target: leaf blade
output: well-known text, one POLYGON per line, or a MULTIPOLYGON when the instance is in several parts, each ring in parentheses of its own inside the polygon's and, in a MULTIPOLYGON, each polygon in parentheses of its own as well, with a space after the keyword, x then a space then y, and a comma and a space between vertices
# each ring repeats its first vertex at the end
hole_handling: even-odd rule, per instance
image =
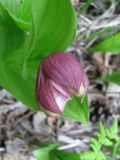
POLYGON ((111 52, 114 53, 119 53, 120 49, 120 32, 117 33, 107 38, 95 46, 91 48, 92 53, 93 52, 97 51, 101 51, 103 53, 111 52))
POLYGON ((63 117, 72 119, 76 121, 80 122, 84 124, 88 124, 89 120, 89 111, 88 100, 87 95, 84 99, 83 103, 82 100, 80 97, 74 97, 73 100, 69 101, 67 105, 66 106, 63 117))
POLYGON ((103 80, 110 83, 114 83, 118 85, 120 85, 120 70, 114 72, 110 75, 108 75, 103 78, 103 80))
POLYGON ((76 16, 72 5, 70 1, 71 0, 61 0, 63 1, 55 0, 57 1, 51 0, 40 0, 42 1, 37 0, 36 4, 32 1, 31 7, 32 6, 33 21, 31 33, 28 40, 28 46, 26 46, 25 59, 26 62, 30 56, 30 59, 36 58, 41 59, 46 57, 49 55, 55 53, 53 52, 63 51, 70 45, 75 38, 76 26, 76 16))

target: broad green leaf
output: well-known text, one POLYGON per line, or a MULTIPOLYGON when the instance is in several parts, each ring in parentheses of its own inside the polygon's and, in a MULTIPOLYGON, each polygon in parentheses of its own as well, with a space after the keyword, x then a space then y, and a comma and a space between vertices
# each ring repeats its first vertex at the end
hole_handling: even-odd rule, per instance
POLYGON ((11 0, 13 1, 7 0, 0 0, 0 3, 10 12, 17 17, 19 17, 20 12, 22 3, 21 4, 21 0, 11 0))
POLYGON ((50 152, 56 149, 59 145, 55 144, 51 145, 50 145, 47 147, 42 148, 34 151, 33 153, 36 159, 37 160, 50 160, 51 159, 50 152))
POLYGON ((120 52, 120 33, 117 33, 107 38, 101 42, 97 45, 95 45, 92 49, 91 47, 91 51, 93 51, 94 53, 94 51, 109 52, 116 53, 120 52))
MULTIPOLYGON (((6 53, 12 52, 16 51, 18 48, 23 46, 24 39, 25 37, 24 33, 20 30, 18 28, 7 12, 8 11, 3 10, 5 9, 0 5, 2 9, 1 8, 0 17, 0 57, 6 56, 8 54, 6 53)), ((11 57, 12 57, 12 53, 11 53, 11 57)))
MULTIPOLYGON (((35 92, 35 81, 33 81, 33 79, 28 80, 30 81, 26 81, 22 76, 21 70, 22 62, 22 57, 18 57, 20 61, 19 63, 15 61, 13 61, 13 58, 8 64, 8 61, 4 61, 0 60, 0 73, 2 76, 2 78, 0 80, 0 84, 5 88, 19 100, 32 109, 36 110, 40 110, 40 109, 36 101, 35 92)), ((21 50, 19 50, 18 54, 23 51, 21 50)), ((16 53, 17 55, 17 52, 16 53)))
MULTIPOLYGON (((15 18, 19 19, 21 25, 21 20, 16 12, 13 13, 11 9, 12 7, 14 8, 15 6, 12 1, 9 1, 10 5, 7 4, 7 2, 3 5, 2 1, 5 2, 5 1, 1 0, 0 3, 0 31, 1 29, 0 36, 0 73, 1 77, 0 80, 0 84, 16 97, 19 100, 25 104, 29 107, 36 110, 40 109, 36 101, 36 91, 35 93, 38 67, 42 60, 46 57, 50 55, 55 51, 61 51, 66 48, 71 44, 74 39, 76 28, 76 20, 74 10, 71 4, 70 0, 55 0, 57 1, 51 0, 36 0, 35 4, 32 0, 32 14, 33 20, 32 27, 30 32, 26 34, 23 29, 19 26, 15 18), (27 69, 23 71, 23 63, 25 59, 27 64, 27 69), (10 7, 5 7, 8 5, 10 7), (27 60, 26 58, 27 55, 27 60), (24 77, 23 75, 24 72, 24 77)), ((21 17, 25 15, 26 11, 21 6, 22 13, 20 12, 21 17)), ((26 7, 28 1, 24 1, 26 7)))
POLYGON ((1 77, 0 80, 0 84, 16 97, 17 99, 21 101, 28 106, 35 109, 39 109, 36 103, 34 87, 35 85, 35 81, 34 83, 33 79, 28 81, 24 80, 21 74, 22 70, 23 56, 23 46, 25 38, 25 34, 18 28, 16 24, 6 11, 3 9, 1 14, 0 15, 0 59, 0 73, 1 77))
POLYGON ((82 123, 87 124, 89 121, 89 111, 88 100, 87 95, 84 99, 83 101, 82 98, 78 97, 74 97, 72 100, 67 103, 64 113, 63 117, 71 119, 82 123))
POLYGON ((58 159, 59 160, 67 160, 65 159, 72 160, 81 160, 80 157, 80 155, 76 153, 69 152, 61 151, 56 150, 56 151, 53 152, 53 154, 55 154, 58 159))
POLYGON ((31 4, 31 0, 22 0, 22 3, 21 10, 20 14, 18 18, 21 20, 25 20, 23 21, 30 23, 31 25, 32 21, 32 15, 31 4))
POLYGON ((31 11, 30 0, 13 0, 15 1, 11 0, 13 1, 7 0, 0 0, 0 2, 6 11, 8 11, 9 14, 13 19, 17 25, 19 27, 23 30, 29 30, 31 26, 32 20, 32 15, 31 11))
POLYGON ((80 157, 80 155, 76 153, 61 151, 57 150, 57 147, 61 145, 57 144, 52 144, 54 145, 50 145, 46 147, 44 147, 42 148, 34 151, 33 154, 36 159, 37 160, 67 160, 65 159, 74 160, 81 160, 80 157))
POLYGON ((26 75, 26 70, 28 69, 29 71, 28 63, 31 63, 32 61, 37 59, 37 60, 41 59, 41 60, 54 53, 60 51, 65 51, 75 38, 76 32, 76 17, 75 12, 70 0, 36 0, 36 3, 33 2, 35 1, 31 1, 32 10, 33 22, 32 26, 31 33, 29 36, 27 43, 28 44, 25 51, 24 56, 24 75, 26 75))
POLYGON ((115 71, 117 72, 113 72, 113 74, 107 76, 102 79, 105 80, 105 81, 110 83, 114 83, 118 85, 120 85, 120 71, 115 71))

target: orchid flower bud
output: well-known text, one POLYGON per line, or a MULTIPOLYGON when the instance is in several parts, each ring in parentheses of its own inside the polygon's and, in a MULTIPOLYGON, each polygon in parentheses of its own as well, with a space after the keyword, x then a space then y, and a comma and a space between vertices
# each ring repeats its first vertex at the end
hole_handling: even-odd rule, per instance
POLYGON ((76 59, 76 58, 69 54, 60 53, 56 53, 49 57, 40 65, 38 73, 36 91, 37 89, 37 101, 42 107, 42 109, 47 115, 52 116, 59 114, 63 114, 64 108, 67 102, 72 99, 73 96, 79 96, 84 97, 86 94, 88 87, 89 84, 87 76, 82 68, 80 64, 76 59))

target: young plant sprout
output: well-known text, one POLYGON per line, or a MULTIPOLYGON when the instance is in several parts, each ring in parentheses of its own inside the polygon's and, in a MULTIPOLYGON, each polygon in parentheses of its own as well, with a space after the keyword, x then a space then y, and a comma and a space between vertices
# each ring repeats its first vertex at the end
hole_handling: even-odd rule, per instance
POLYGON ((37 101, 40 106, 41 106, 43 111, 49 116, 55 116, 63 113, 66 103, 70 100, 75 96, 79 96, 84 97, 86 94, 88 87, 89 84, 87 76, 79 62, 77 61, 75 57, 69 54, 60 53, 56 53, 44 60, 42 64, 40 65, 38 73, 37 84, 36 91, 37 89, 37 101))

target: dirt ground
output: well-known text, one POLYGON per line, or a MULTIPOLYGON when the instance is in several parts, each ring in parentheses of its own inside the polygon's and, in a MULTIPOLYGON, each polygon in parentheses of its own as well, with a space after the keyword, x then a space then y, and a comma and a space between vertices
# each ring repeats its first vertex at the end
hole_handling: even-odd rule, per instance
MULTIPOLYGON (((77 38, 75 42, 68 50, 70 52, 75 55, 83 66, 90 80, 90 84, 88 93, 91 113, 90 118, 90 122, 88 126, 84 126, 79 123, 59 118, 50 118, 46 117, 44 113, 40 112, 37 113, 29 109, 20 102, 18 101, 2 87, 0 89, 0 160, 34 160, 32 153, 33 150, 37 148, 36 142, 56 143, 57 142, 65 144, 65 150, 71 150, 76 152, 80 152, 84 151, 88 149, 91 136, 95 136, 97 131, 98 123, 101 120, 107 126, 111 123, 115 115, 117 116, 120 122, 120 87, 116 85, 112 84, 108 84, 97 78, 110 73, 116 70, 120 69, 120 55, 116 54, 112 55, 111 53, 105 54, 97 53, 93 55, 88 52, 89 48, 96 43, 103 39, 107 36, 120 31, 120 1, 115 1, 111 4, 106 0, 95 0, 84 14, 80 15, 78 19, 78 23, 77 38), (91 36, 95 33, 110 26, 113 29, 105 34, 91 36)), ((84 3, 84 1, 75 3, 75 7, 78 12, 84 3)))

